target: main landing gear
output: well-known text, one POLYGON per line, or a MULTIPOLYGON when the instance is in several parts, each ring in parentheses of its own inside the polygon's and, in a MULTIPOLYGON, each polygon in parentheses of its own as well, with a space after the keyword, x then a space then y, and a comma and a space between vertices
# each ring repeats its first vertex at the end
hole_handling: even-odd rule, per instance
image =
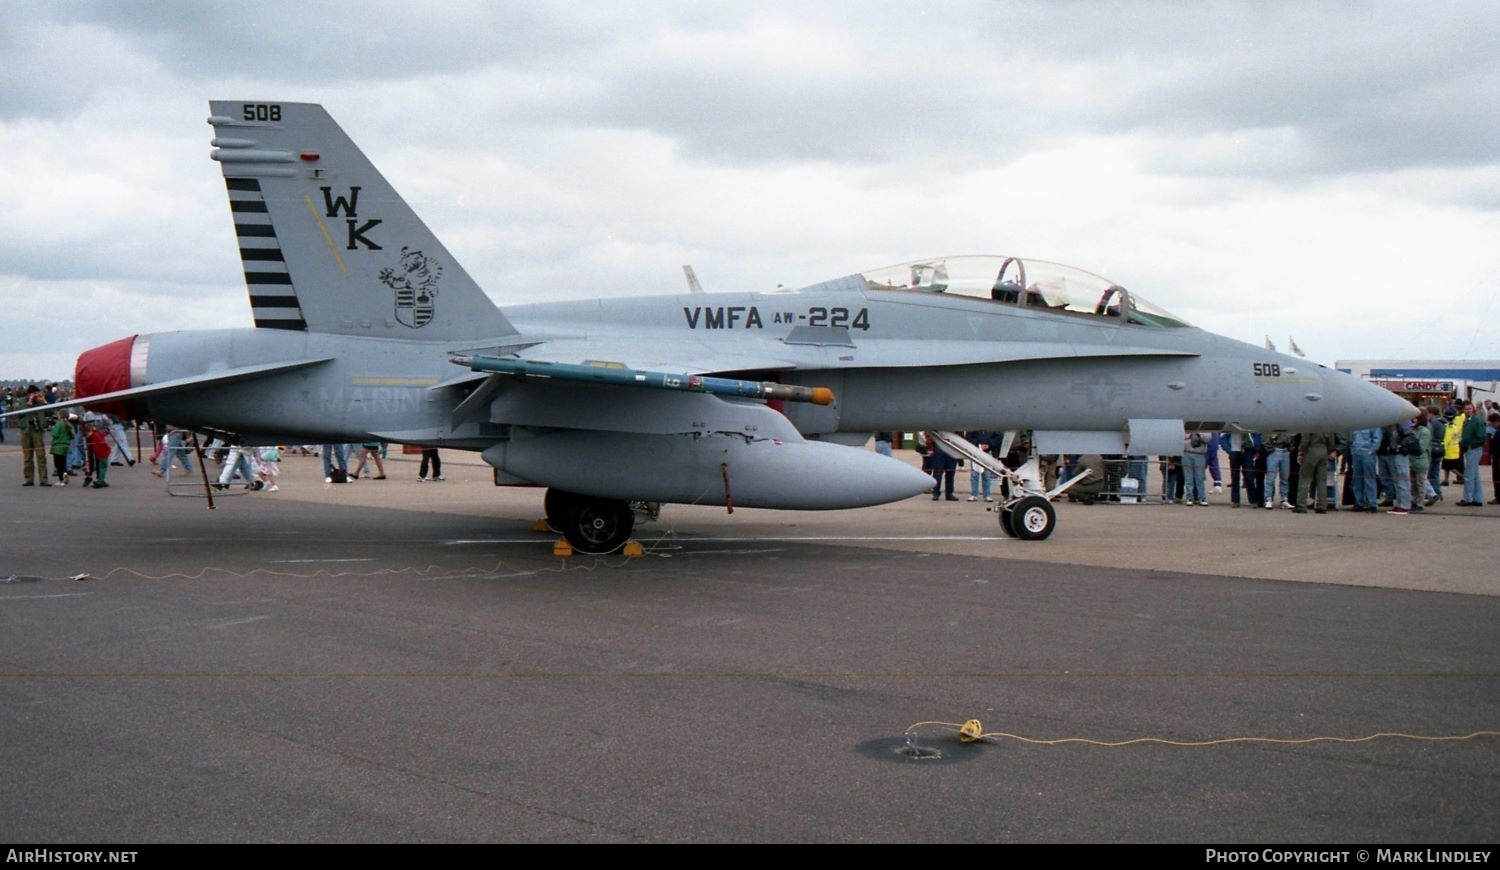
POLYGON ((634 527, 635 513, 630 503, 623 500, 594 497, 549 488, 544 497, 544 511, 548 525, 563 536, 577 553, 588 555, 605 555, 617 552, 628 542, 634 527))

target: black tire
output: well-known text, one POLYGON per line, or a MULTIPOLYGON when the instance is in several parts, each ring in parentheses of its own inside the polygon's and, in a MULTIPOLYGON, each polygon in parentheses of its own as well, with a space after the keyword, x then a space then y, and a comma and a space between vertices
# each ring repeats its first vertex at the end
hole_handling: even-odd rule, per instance
POLYGON ((576 500, 563 523, 562 533, 576 553, 588 555, 605 555, 617 552, 629 541, 634 523, 634 513, 627 502, 621 500, 575 496, 576 500))
POLYGON ((1056 526, 1055 510, 1048 500, 1039 496, 1029 496, 1019 501, 1012 510, 1012 525, 1014 533, 1020 540, 1043 540, 1050 536, 1056 526))
POLYGON ((1014 537, 1018 537, 1013 525, 1013 516, 1012 509, 1007 507, 1003 507, 999 509, 999 523, 1002 530, 1007 536, 1014 537))
POLYGON ((545 493, 543 505, 545 521, 552 531, 561 533, 565 527, 568 515, 579 503, 584 498, 574 493, 553 488, 549 488, 545 493))

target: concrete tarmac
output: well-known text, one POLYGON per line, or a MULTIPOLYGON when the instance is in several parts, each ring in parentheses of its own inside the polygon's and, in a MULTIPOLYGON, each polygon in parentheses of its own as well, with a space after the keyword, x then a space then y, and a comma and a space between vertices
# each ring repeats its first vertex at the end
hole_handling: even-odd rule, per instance
POLYGON ((1500 737, 1471 733, 1500 730, 1500 599, 1493 566, 1500 507, 1435 509, 1409 517, 1168 506, 1059 506, 1059 530, 1045 543, 1006 539, 982 504, 915 499, 879 508, 814 514, 672 506, 636 532, 649 554, 633 559, 554 558, 551 536, 532 533, 541 491, 493 487, 474 457, 446 452, 445 483, 418 483, 413 458, 392 457, 387 480, 325 486, 315 457, 286 459, 280 492, 222 496, 210 512, 199 488, 172 494, 142 467, 113 469, 109 490, 19 488, 19 453, 0 446, 0 770, 8 840, 61 843, 245 841, 624 841, 1488 843, 1500 838, 1500 737), (1388 731, 1449 740, 1384 737, 1359 742, 1088 745, 1039 745, 1005 737, 965 747, 940 725, 918 729, 916 742, 943 756, 919 761, 901 752, 909 724, 973 718, 986 729, 1039 739, 1174 740, 1357 738, 1388 731))

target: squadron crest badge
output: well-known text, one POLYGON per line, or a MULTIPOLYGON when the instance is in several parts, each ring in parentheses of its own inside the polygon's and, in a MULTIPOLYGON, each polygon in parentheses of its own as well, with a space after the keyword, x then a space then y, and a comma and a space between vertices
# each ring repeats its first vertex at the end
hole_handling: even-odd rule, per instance
POLYGON ((420 251, 401 247, 399 268, 383 268, 378 275, 380 281, 394 290, 394 312, 397 322, 412 328, 420 328, 432 320, 435 310, 435 299, 438 294, 438 284, 442 275, 442 267, 439 262, 426 256, 420 251))

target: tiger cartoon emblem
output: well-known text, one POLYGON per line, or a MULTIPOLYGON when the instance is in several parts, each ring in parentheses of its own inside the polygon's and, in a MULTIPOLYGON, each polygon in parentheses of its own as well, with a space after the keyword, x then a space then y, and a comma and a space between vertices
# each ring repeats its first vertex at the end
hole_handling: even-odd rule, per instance
POLYGON ((432 320, 435 310, 435 299, 438 294, 437 286, 442 276, 442 267, 439 262, 426 256, 421 251, 402 246, 398 268, 385 268, 380 271, 378 277, 381 282, 394 290, 394 312, 396 320, 407 327, 420 328, 432 320))

